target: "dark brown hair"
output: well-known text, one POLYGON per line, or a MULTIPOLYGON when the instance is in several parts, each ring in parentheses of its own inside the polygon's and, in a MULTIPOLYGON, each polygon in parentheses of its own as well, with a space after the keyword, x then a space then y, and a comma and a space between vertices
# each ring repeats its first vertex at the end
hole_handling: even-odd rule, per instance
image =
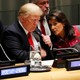
POLYGON ((54 10, 49 16, 48 20, 53 19, 54 19, 58 22, 65 24, 64 31, 65 29, 65 37, 69 38, 67 39, 72 39, 74 36, 74 30, 72 26, 68 20, 65 14, 59 10, 54 10))

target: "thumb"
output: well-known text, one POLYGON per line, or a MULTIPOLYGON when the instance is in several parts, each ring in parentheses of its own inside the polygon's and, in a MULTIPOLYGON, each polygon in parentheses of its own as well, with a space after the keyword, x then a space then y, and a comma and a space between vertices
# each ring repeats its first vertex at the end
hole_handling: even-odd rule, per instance
POLYGON ((46 35, 42 34, 40 35, 43 37, 46 35))

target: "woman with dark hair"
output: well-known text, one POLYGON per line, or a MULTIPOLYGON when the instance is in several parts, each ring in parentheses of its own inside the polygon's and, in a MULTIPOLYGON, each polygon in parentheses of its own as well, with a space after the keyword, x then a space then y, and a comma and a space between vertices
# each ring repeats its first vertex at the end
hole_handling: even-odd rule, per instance
MULTIPOLYGON (((64 48, 73 47, 77 50, 80 51, 80 44, 79 46, 80 40, 80 36, 79 38, 80 35, 76 35, 79 33, 76 27, 75 26, 73 27, 69 22, 65 14, 59 10, 55 10, 54 12, 49 15, 49 22, 52 33, 51 38, 52 44, 54 48, 64 48)), ((60 52, 62 51, 57 51, 60 52)), ((67 51, 69 51, 68 49, 67 51)))

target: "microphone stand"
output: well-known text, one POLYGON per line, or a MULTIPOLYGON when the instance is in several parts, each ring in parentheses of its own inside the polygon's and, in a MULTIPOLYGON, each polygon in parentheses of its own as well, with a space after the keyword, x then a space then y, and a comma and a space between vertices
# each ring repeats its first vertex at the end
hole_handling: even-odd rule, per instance
POLYGON ((77 52, 79 52, 77 49, 73 48, 53 48, 53 51, 57 51, 62 50, 60 51, 65 50, 73 50, 77 52))
POLYGON ((6 53, 1 44, 0 45, 0 46, 4 54, 9 61, 11 61, 11 60, 6 53))
MULTIPOLYGON (((72 50, 76 52, 80 52, 76 49, 74 48, 54 48, 51 50, 55 52, 56 51, 57 51, 70 50, 72 50)), ((56 58, 55 57, 53 65, 51 66, 56 67, 60 67, 60 68, 65 66, 61 64, 61 66, 58 66, 58 59, 56 58)), ((57 55, 56 54, 56 56, 57 56, 57 55)))
POLYGON ((6 66, 13 65, 15 64, 15 60, 11 60, 6 53, 4 49, 0 43, 0 48, 2 49, 3 53, 6 57, 8 60, 9 61, 0 61, 0 67, 6 66))

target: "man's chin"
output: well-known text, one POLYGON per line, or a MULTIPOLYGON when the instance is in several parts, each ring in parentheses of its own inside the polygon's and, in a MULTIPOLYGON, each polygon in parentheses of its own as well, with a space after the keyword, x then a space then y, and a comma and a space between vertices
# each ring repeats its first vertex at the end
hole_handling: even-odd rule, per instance
POLYGON ((45 11, 44 14, 44 15, 48 15, 49 13, 49 11, 45 11))
POLYGON ((44 13, 44 16, 48 15, 48 13, 44 13))

